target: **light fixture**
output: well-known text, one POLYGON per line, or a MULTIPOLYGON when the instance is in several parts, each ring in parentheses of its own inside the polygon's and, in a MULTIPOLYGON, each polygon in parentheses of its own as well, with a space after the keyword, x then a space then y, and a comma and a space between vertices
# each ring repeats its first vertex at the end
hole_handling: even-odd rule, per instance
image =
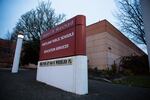
POLYGON ((22 38, 23 40, 24 36, 25 35, 20 34, 19 33, 18 38, 22 38))

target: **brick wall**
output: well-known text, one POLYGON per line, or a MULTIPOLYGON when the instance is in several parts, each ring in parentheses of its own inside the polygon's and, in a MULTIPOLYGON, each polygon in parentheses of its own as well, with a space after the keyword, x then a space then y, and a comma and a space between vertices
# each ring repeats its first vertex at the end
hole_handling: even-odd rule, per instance
POLYGON ((110 66, 122 56, 128 56, 132 54, 137 55, 144 55, 145 53, 140 49, 126 37, 118 30, 106 20, 105 20, 98 22, 94 24, 87 26, 87 30, 86 31, 87 35, 86 42, 86 52, 88 57, 89 63, 89 67, 93 68, 97 67, 99 69, 105 69, 110 68, 110 66))
POLYGON ((0 67, 10 67, 11 66, 13 62, 13 58, 15 50, 15 42, 7 40, 0 39, 0 67))

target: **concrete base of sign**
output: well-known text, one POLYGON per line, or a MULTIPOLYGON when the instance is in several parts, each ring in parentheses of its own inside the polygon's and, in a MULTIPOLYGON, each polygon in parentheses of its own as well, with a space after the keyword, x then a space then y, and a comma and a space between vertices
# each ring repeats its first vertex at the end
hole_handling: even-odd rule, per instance
POLYGON ((56 59, 41 61, 38 62, 37 75, 36 79, 38 80, 36 81, 40 81, 52 86, 59 88, 63 90, 77 94, 83 95, 88 93, 88 83, 87 60, 87 56, 71 56, 73 57, 69 57, 56 59), (67 63, 67 59, 69 61, 70 59, 71 63, 67 63), (58 63, 62 60, 63 63, 58 63), (65 65, 64 63, 65 61, 65 65))

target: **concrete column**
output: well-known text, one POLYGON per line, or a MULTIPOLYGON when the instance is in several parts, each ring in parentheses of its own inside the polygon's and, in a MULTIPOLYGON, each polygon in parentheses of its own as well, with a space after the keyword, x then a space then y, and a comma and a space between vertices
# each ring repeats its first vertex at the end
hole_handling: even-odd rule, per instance
POLYGON ((144 24, 144 30, 146 34, 144 35, 146 36, 147 48, 149 60, 149 72, 150 70, 150 0, 140 0, 141 5, 142 9, 142 12, 144 24))
POLYGON ((13 64, 12 71, 12 73, 17 73, 18 71, 19 64, 20 56, 22 45, 23 37, 25 37, 21 34, 18 35, 18 36, 16 48, 15 53, 13 64))

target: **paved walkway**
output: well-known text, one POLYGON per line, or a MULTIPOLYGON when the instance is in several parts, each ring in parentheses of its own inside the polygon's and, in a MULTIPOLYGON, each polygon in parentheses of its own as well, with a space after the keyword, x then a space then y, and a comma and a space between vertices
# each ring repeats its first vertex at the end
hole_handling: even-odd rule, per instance
POLYGON ((10 70, 6 70, 0 69, 0 100, 150 100, 150 88, 146 88, 132 87, 121 85, 112 84, 104 82, 89 80, 89 93, 90 94, 81 96, 66 92, 61 90, 47 85, 36 81, 36 71, 34 70, 20 70, 18 74, 12 74, 10 70))

